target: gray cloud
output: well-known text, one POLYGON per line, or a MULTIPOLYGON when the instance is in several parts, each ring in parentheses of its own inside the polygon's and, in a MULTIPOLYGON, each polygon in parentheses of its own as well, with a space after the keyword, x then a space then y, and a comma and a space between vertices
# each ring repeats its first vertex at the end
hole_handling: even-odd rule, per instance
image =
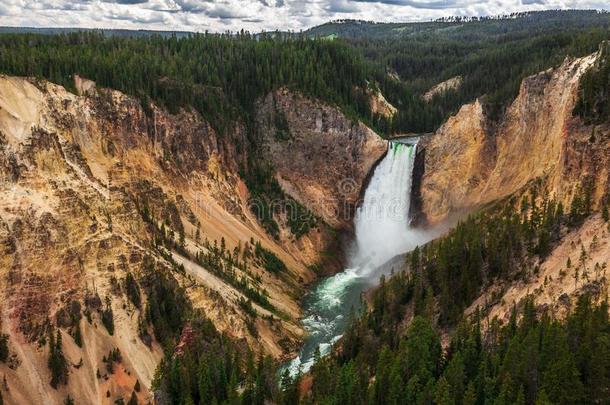
POLYGON ((359 11, 359 7, 353 1, 345 0, 330 0, 325 8, 325 10, 331 13, 353 13, 359 11))
POLYGON ((121 4, 132 5, 139 4, 143 4, 148 2, 148 0, 103 0, 104 2, 121 4))
POLYGON ((574 8, 610 8, 610 4, 600 0, 0 0, 0 25, 53 27, 58 26, 72 26, 92 28, 114 28, 209 31, 220 31, 245 29, 250 31, 273 30, 277 29, 297 31, 335 19, 357 19, 392 22, 403 21, 423 21, 451 15, 467 16, 482 15, 493 15, 530 10, 574 8))
POLYGON ((354 2, 369 3, 379 3, 387 5, 400 6, 406 6, 418 9, 438 10, 459 8, 460 7, 464 7, 487 2, 484 0, 476 0, 472 1, 460 0, 426 0, 422 1, 414 0, 353 0, 354 2))

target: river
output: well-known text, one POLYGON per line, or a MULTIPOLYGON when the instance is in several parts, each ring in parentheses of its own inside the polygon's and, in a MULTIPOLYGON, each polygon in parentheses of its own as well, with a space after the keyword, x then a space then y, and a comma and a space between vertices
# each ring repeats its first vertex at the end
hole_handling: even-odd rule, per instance
POLYGON ((415 140, 389 141, 387 154, 376 168, 359 207, 354 218, 355 237, 347 251, 348 268, 342 272, 322 280, 307 294, 303 301, 304 316, 303 324, 307 334, 298 357, 286 363, 282 369, 289 369, 292 375, 308 371, 312 364, 316 347, 323 356, 329 353, 334 343, 341 337, 349 322, 350 315, 358 313, 361 307, 361 293, 375 285, 384 271, 388 271, 388 266, 382 266, 399 254, 405 253, 426 242, 430 239, 426 232, 411 228, 409 215, 412 175, 417 145, 415 140))

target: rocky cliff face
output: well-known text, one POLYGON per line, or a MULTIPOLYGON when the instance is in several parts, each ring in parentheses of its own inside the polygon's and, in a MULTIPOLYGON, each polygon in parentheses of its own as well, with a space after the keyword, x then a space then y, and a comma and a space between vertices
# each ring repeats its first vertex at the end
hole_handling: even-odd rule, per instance
MULTIPOLYGON (((137 380, 142 387, 139 400, 150 401, 149 387, 163 352, 144 322, 145 312, 129 303, 125 285, 127 274, 145 278, 151 268, 170 274, 184 290, 195 308, 201 308, 219 330, 277 358, 297 349, 301 333, 298 304, 304 284, 316 278, 308 266, 319 261, 320 252, 332 239, 318 228, 303 237, 275 240, 267 235, 248 208, 248 190, 236 171, 245 158, 246 133, 239 124, 221 139, 199 113, 184 110, 174 115, 154 106, 144 109, 137 100, 115 91, 96 89, 94 83, 78 78, 79 97, 52 83, 0 76, 0 328, 9 338, 10 362, 0 364, 0 374, 6 375, 10 393, 3 398, 10 403, 61 403, 68 393, 84 403, 106 403, 130 395, 137 380), (288 272, 279 275, 269 271, 261 260, 251 259, 246 267, 230 264, 232 274, 267 295, 270 305, 252 304, 257 317, 243 310, 242 303, 249 298, 244 289, 196 260, 222 247, 228 256, 252 248, 253 240, 285 262, 288 272), (43 340, 59 327, 69 365, 69 384, 54 390, 49 387, 50 373, 46 365, 49 350, 43 340), (114 373, 105 372, 103 358, 116 347, 123 356, 114 373), (115 333, 110 335, 101 318, 112 308, 115 333), (183 247, 174 251, 158 244, 161 234, 183 247), (79 347, 74 336, 78 329, 83 345, 79 347)), ((277 166, 277 175, 286 192, 309 207, 333 227, 345 224, 326 215, 315 197, 333 195, 345 202, 336 185, 345 178, 355 178, 353 194, 357 194, 367 172, 385 147, 367 127, 349 121, 340 112, 283 91, 266 99, 278 99, 279 108, 287 113, 292 146, 268 137, 268 155, 277 166)))
POLYGON ((567 59, 561 66, 527 78, 522 83, 519 94, 498 124, 488 122, 478 101, 465 106, 433 135, 421 141, 419 201, 424 222, 435 224, 509 196, 517 205, 532 188, 543 190, 536 198, 560 201, 567 213, 575 200, 585 197, 592 213, 581 225, 573 228, 563 227, 557 240, 552 241, 551 253, 542 259, 533 255, 531 268, 522 268, 522 275, 493 283, 465 312, 470 315, 479 308, 488 319, 507 320, 513 307, 520 304, 526 296, 533 296, 535 304, 559 317, 575 307, 576 297, 587 291, 600 300, 608 298, 606 270, 610 258, 607 222, 603 221, 599 212, 610 200, 610 125, 585 125, 579 117, 573 115, 580 78, 586 70, 592 67, 598 54, 579 59, 567 59))
POLYGON ((573 60, 566 60, 560 67, 537 74, 524 80, 517 98, 508 109, 500 123, 494 124, 488 122, 478 101, 463 107, 455 116, 451 118, 428 140, 421 145, 425 148, 425 164, 421 187, 422 211, 430 223, 439 222, 452 213, 473 208, 513 193, 535 179, 543 179, 548 186, 548 192, 568 206, 584 177, 590 178, 597 204, 607 188, 608 173, 607 137, 599 136, 596 142, 588 142, 592 131, 602 132, 607 130, 583 125, 572 113, 576 101, 579 78, 593 63, 597 55, 573 60))
POLYGON ((338 109, 309 100, 300 95, 281 89, 269 95, 260 103, 258 120, 265 135, 263 139, 263 153, 276 170, 276 176, 284 190, 334 228, 351 228, 352 214, 367 177, 373 166, 386 152, 387 144, 373 131, 361 123, 347 119, 338 109), (285 133, 279 133, 276 123, 279 116, 285 118, 289 128, 285 133))

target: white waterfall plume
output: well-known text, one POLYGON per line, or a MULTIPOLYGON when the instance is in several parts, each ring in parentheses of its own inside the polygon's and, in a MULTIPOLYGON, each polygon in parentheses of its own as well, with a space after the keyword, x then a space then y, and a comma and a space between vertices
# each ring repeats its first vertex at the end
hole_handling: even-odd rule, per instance
POLYGON ((410 221, 409 214, 413 170, 417 145, 390 141, 387 155, 376 168, 373 176, 365 192, 362 203, 357 210, 354 220, 355 233, 356 237, 350 255, 349 264, 351 268, 356 268, 361 275, 367 275, 396 255, 402 253, 414 247, 413 242, 407 235, 410 221))

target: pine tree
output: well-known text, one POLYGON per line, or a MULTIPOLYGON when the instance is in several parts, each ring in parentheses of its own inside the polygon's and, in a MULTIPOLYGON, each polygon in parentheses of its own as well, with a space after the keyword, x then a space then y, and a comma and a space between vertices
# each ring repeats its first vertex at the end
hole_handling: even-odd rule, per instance
POLYGON ((450 394, 450 389, 449 385, 447 381, 443 376, 438 381, 436 385, 435 395, 434 400, 436 405, 452 405, 455 403, 453 399, 450 394))
POLYGON ((443 376, 448 384, 451 396, 456 402, 460 402, 464 395, 466 379, 465 370, 462 353, 458 352, 452 358, 446 368, 443 376))
POLYGON ((9 354, 8 342, 9 336, 5 334, 0 334, 0 362, 4 363, 8 360, 9 354))
POLYGON ((473 381, 469 382, 463 399, 463 405, 475 405, 477 402, 477 394, 475 386, 473 382, 471 382, 473 381))
POLYGON ((543 389, 539 391, 538 395, 537 399, 536 397, 535 405, 552 405, 552 402, 549 400, 547 395, 544 389, 543 389))
MULTIPOLYGON (((127 405, 138 405, 138 401, 137 396, 135 391, 133 391, 131 395, 131 396, 130 400, 129 400, 127 405)), ((192 404, 192 399, 191 402, 192 404)))
POLYGON ((547 365, 542 378, 542 384, 541 388, 548 394, 549 398, 553 403, 564 404, 570 404, 581 403, 583 396, 583 388, 582 383, 579 378, 579 374, 574 361, 574 356, 568 346, 565 334, 559 327, 553 327, 547 333, 545 340, 545 345, 549 353, 552 353, 552 359, 547 365))
POLYGON ((68 377, 68 365, 62 350, 62 336, 58 328, 56 337, 52 332, 49 335, 49 346, 50 352, 48 362, 48 366, 51 372, 51 379, 50 383, 53 388, 57 388, 61 384, 66 384, 68 377))
POLYGON ((111 337, 114 333, 114 317, 112 308, 111 303, 111 299, 108 297, 106 297, 106 304, 105 309, 102 310, 101 315, 101 319, 103 324, 111 337))
POLYGON ((82 339, 82 335, 81 331, 80 326, 81 325, 77 324, 74 329, 74 334, 73 336, 75 344, 79 347, 82 347, 83 344, 82 339))
POLYGON ((131 272, 128 272, 126 276, 125 283, 126 292, 129 299, 135 307, 139 309, 141 306, 141 296, 139 287, 137 282, 131 272))
POLYGON ((376 370, 376 377, 373 389, 373 393, 374 403, 379 404, 387 403, 386 397, 390 383, 390 376, 393 353, 389 349, 388 347, 384 347, 380 352, 376 370))

